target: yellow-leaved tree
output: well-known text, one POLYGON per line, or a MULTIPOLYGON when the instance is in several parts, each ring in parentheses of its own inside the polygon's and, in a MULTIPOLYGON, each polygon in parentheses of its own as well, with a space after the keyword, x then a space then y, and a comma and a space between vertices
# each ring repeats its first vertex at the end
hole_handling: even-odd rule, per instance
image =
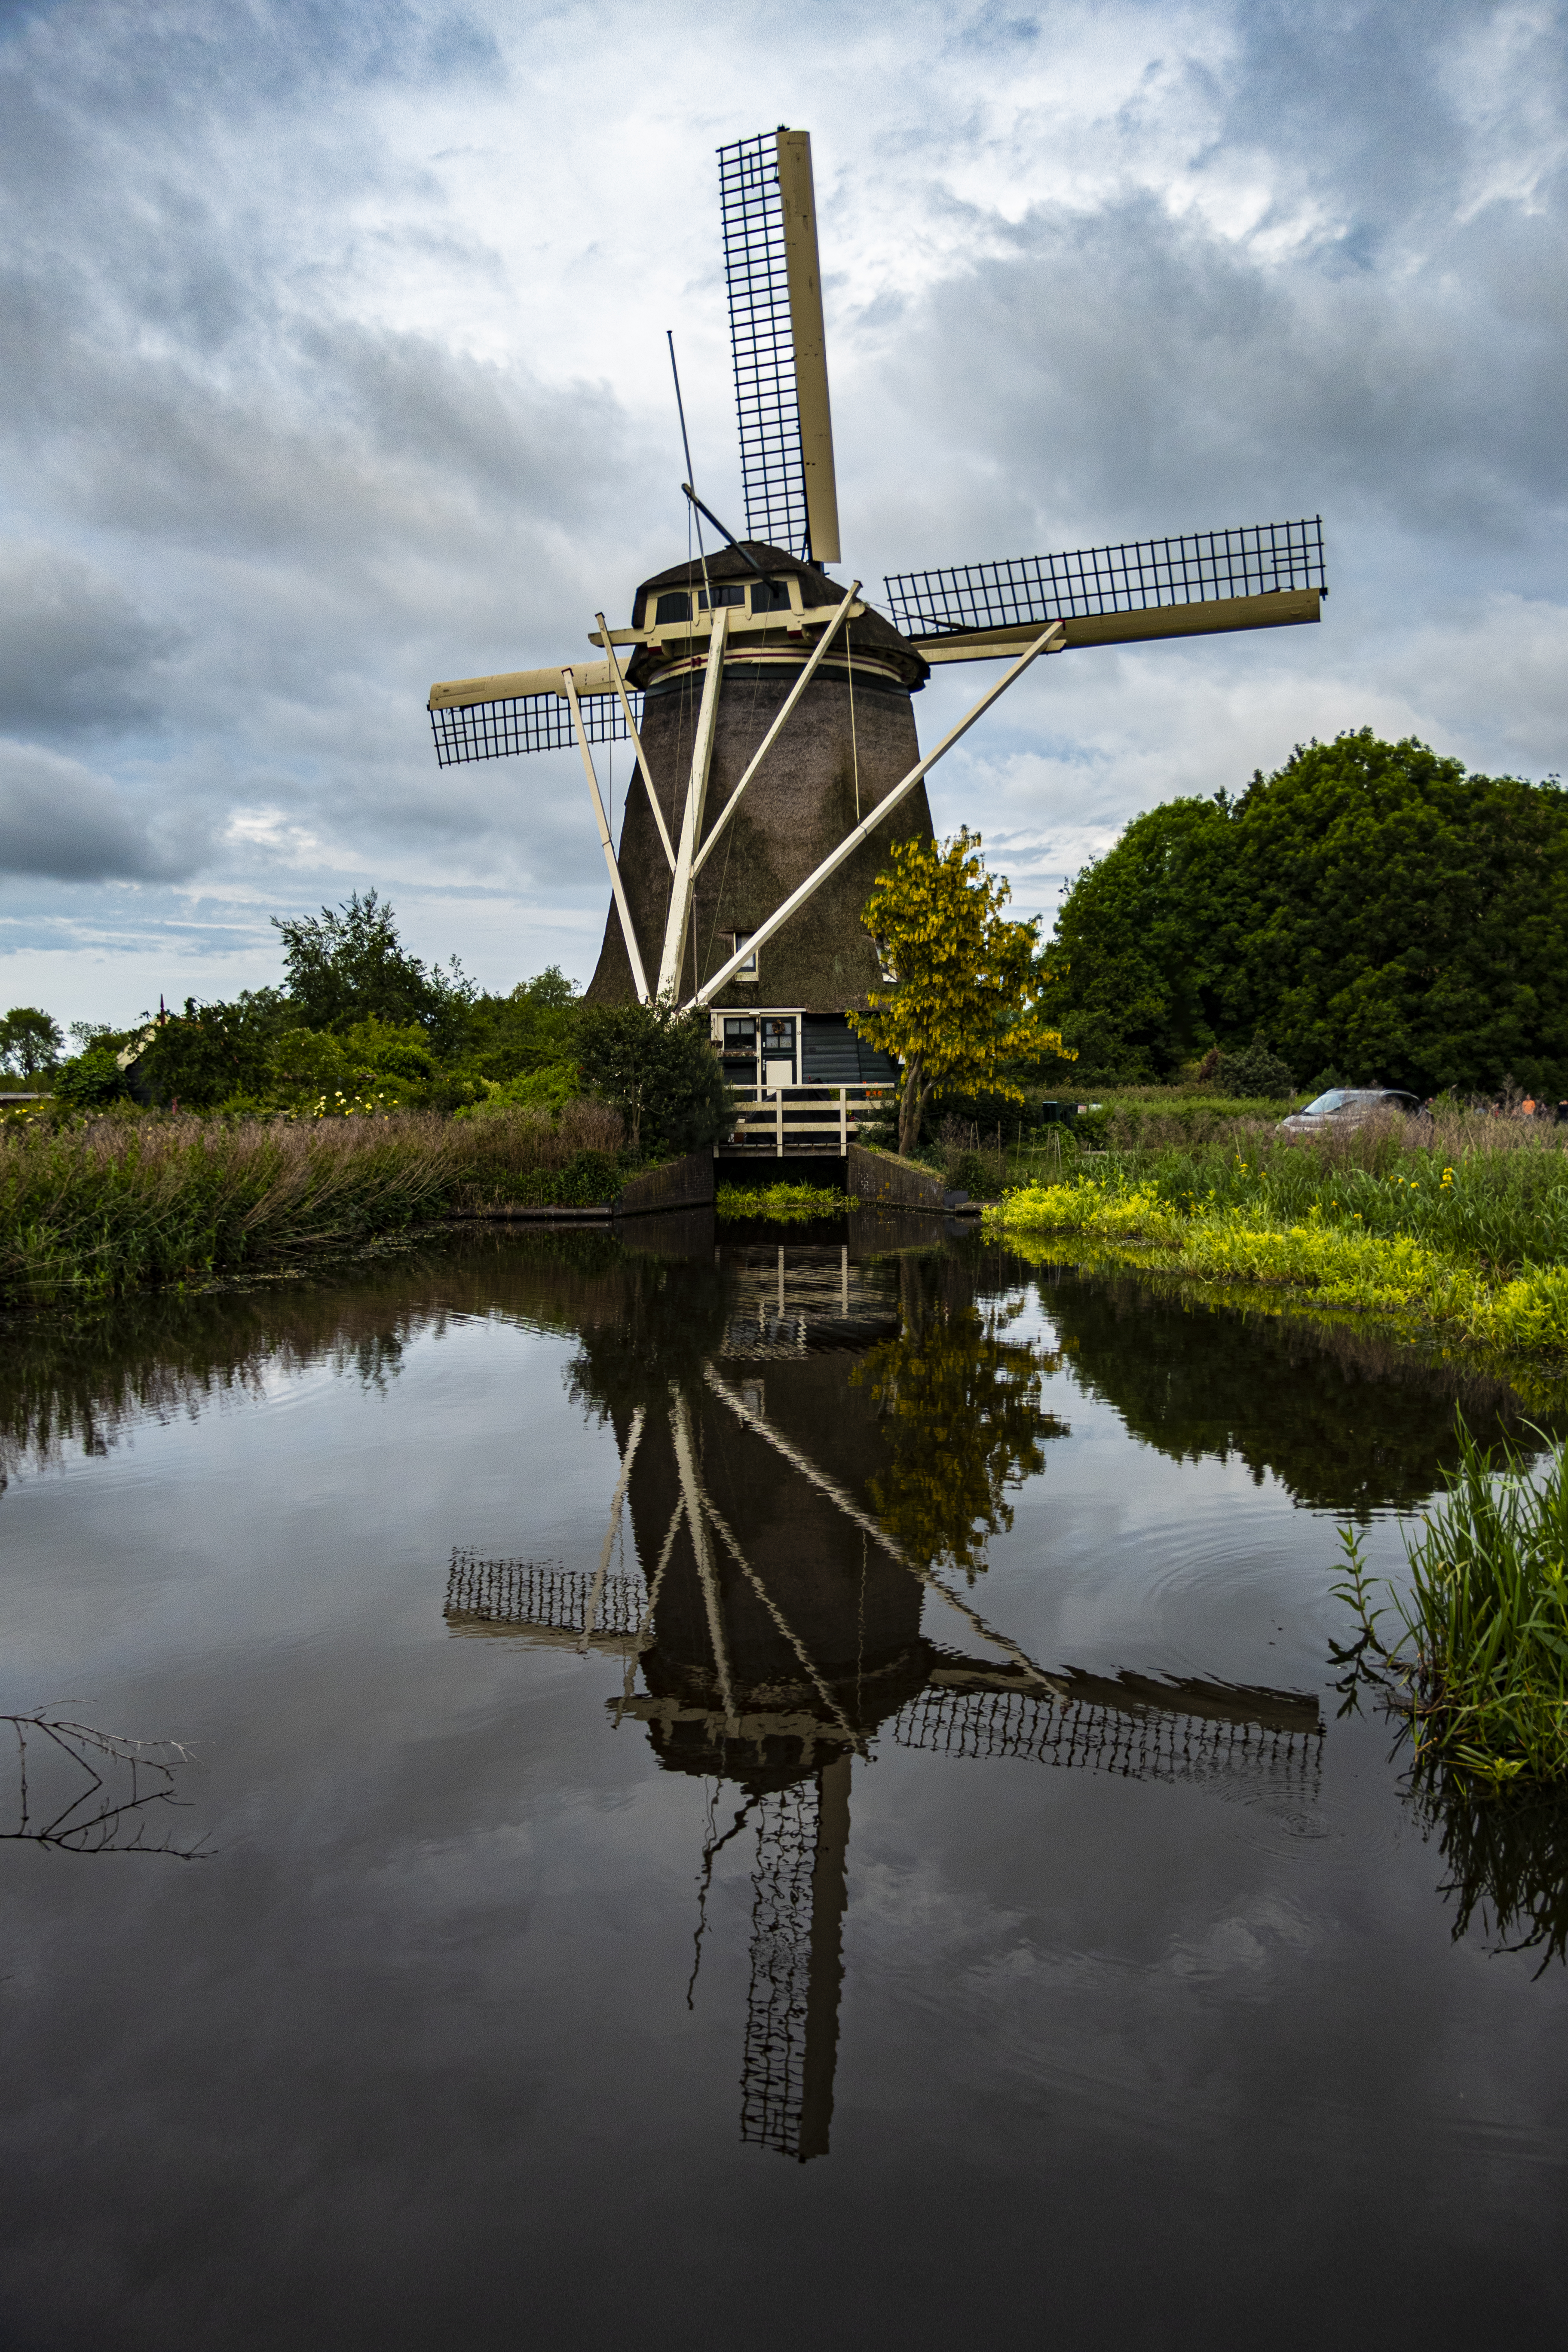
POLYGON ((1025 1098, 1009 1066, 1036 1061, 1048 1053, 1076 1058, 1038 1011, 1047 975, 1038 963, 1038 919, 1010 921, 999 911, 1012 896, 1006 879, 986 873, 980 837, 964 829, 944 845, 916 838, 895 847, 890 869, 879 876, 861 918, 876 940, 887 986, 868 995, 867 1013, 847 1014, 854 1030, 904 1066, 899 1116, 899 1150, 912 1151, 931 1095, 939 1084, 969 1092, 986 1091, 1020 1103, 1025 1098))

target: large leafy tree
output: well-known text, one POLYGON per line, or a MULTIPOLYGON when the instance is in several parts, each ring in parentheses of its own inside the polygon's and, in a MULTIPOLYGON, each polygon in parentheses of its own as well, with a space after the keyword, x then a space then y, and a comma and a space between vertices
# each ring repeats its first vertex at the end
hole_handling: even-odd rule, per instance
POLYGON ((1364 730, 1299 749, 1275 775, 1258 774, 1241 796, 1168 803, 1134 821, 1113 849, 1078 877, 1058 915, 1048 1004, 1094 1079, 1165 1078, 1214 1045, 1235 1052, 1262 1034, 1303 1083, 1325 1076, 1433 1089, 1492 1089, 1507 1076, 1556 1095, 1568 1091, 1568 796, 1560 786, 1474 774, 1414 740, 1389 744, 1364 730))
POLYGON ((56 1065, 65 1042, 61 1029, 47 1013, 35 1007, 16 1006, 0 1018, 0 1067, 29 1077, 56 1065))
POLYGON ((288 990, 300 1025, 314 1030, 344 1030, 369 1017, 399 1026, 416 1023, 447 1049, 459 1042, 475 991, 454 958, 450 970, 430 969, 401 945, 393 908, 372 888, 362 895, 356 892, 337 909, 323 908, 318 917, 291 919, 271 919, 282 940, 288 990))
POLYGON ((942 846, 918 837, 895 847, 889 869, 879 877, 861 918, 875 938, 889 986, 869 995, 868 1012, 847 1016, 858 1032, 904 1066, 899 1119, 899 1149, 908 1153, 918 1141, 921 1119, 934 1088, 990 1093, 1017 1103, 1024 1098, 1015 1070, 1063 1049, 1061 1036, 1037 1009, 1045 977, 1038 957, 1037 921, 1009 921, 1000 911, 1011 896, 1007 881, 984 870, 981 837, 963 830, 942 846))

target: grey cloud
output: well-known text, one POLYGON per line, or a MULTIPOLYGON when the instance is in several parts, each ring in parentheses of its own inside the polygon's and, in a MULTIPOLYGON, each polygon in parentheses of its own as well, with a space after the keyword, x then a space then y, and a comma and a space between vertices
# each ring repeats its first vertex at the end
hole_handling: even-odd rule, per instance
POLYGON ((152 667, 172 649, 174 633, 146 618, 119 583, 76 556, 45 545, 0 541, 0 731, 34 734, 115 726, 146 719, 158 706, 152 667))
POLYGON ((160 845, 114 787, 79 762, 36 745, 0 740, 0 872, 75 880, 165 878, 194 869, 198 845, 188 836, 181 848, 160 845))
POLYGON ((1137 198, 1086 218, 1031 218, 1010 251, 938 290, 922 322, 916 399, 945 426, 961 458, 975 452, 973 383, 985 384, 984 429, 1014 497, 1020 483, 1036 498, 1038 522, 1120 535, 1129 514, 1148 518, 1147 527, 1184 529, 1332 506, 1439 545, 1520 556, 1535 540, 1554 566, 1558 545, 1541 525, 1562 504, 1560 317, 1564 277, 1560 227, 1544 218, 1458 232, 1435 267, 1394 283, 1365 273, 1332 273, 1310 263, 1264 268, 1200 226, 1174 224, 1153 200, 1137 198))

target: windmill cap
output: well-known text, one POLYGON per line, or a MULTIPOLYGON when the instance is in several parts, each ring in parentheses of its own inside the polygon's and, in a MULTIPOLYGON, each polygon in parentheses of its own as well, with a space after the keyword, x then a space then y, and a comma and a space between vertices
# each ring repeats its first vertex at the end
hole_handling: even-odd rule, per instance
MULTIPOLYGON (((833 580, 822 570, 765 542, 745 541, 738 548, 727 546, 707 558, 706 577, 714 583, 730 583, 754 578, 753 565, 771 578, 799 577, 806 606, 838 604, 848 592, 846 583, 833 580)), ((924 684, 930 669, 915 645, 879 613, 869 609, 849 625, 854 649, 895 658, 904 682, 913 690, 924 684)), ((650 600, 665 590, 700 590, 704 583, 704 565, 696 560, 674 565, 640 583, 633 599, 632 625, 635 629, 647 626, 650 600)))

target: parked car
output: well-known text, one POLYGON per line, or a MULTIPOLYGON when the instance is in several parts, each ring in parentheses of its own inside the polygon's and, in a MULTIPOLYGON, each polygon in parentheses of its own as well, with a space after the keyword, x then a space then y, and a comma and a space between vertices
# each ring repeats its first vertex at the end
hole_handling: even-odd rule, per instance
POLYGON ((1356 1126, 1381 1113, 1396 1112, 1414 1118, 1429 1117, 1419 1098, 1404 1090, 1332 1088, 1321 1095, 1300 1111, 1289 1116, 1278 1123, 1277 1131, 1304 1135, 1356 1126))

